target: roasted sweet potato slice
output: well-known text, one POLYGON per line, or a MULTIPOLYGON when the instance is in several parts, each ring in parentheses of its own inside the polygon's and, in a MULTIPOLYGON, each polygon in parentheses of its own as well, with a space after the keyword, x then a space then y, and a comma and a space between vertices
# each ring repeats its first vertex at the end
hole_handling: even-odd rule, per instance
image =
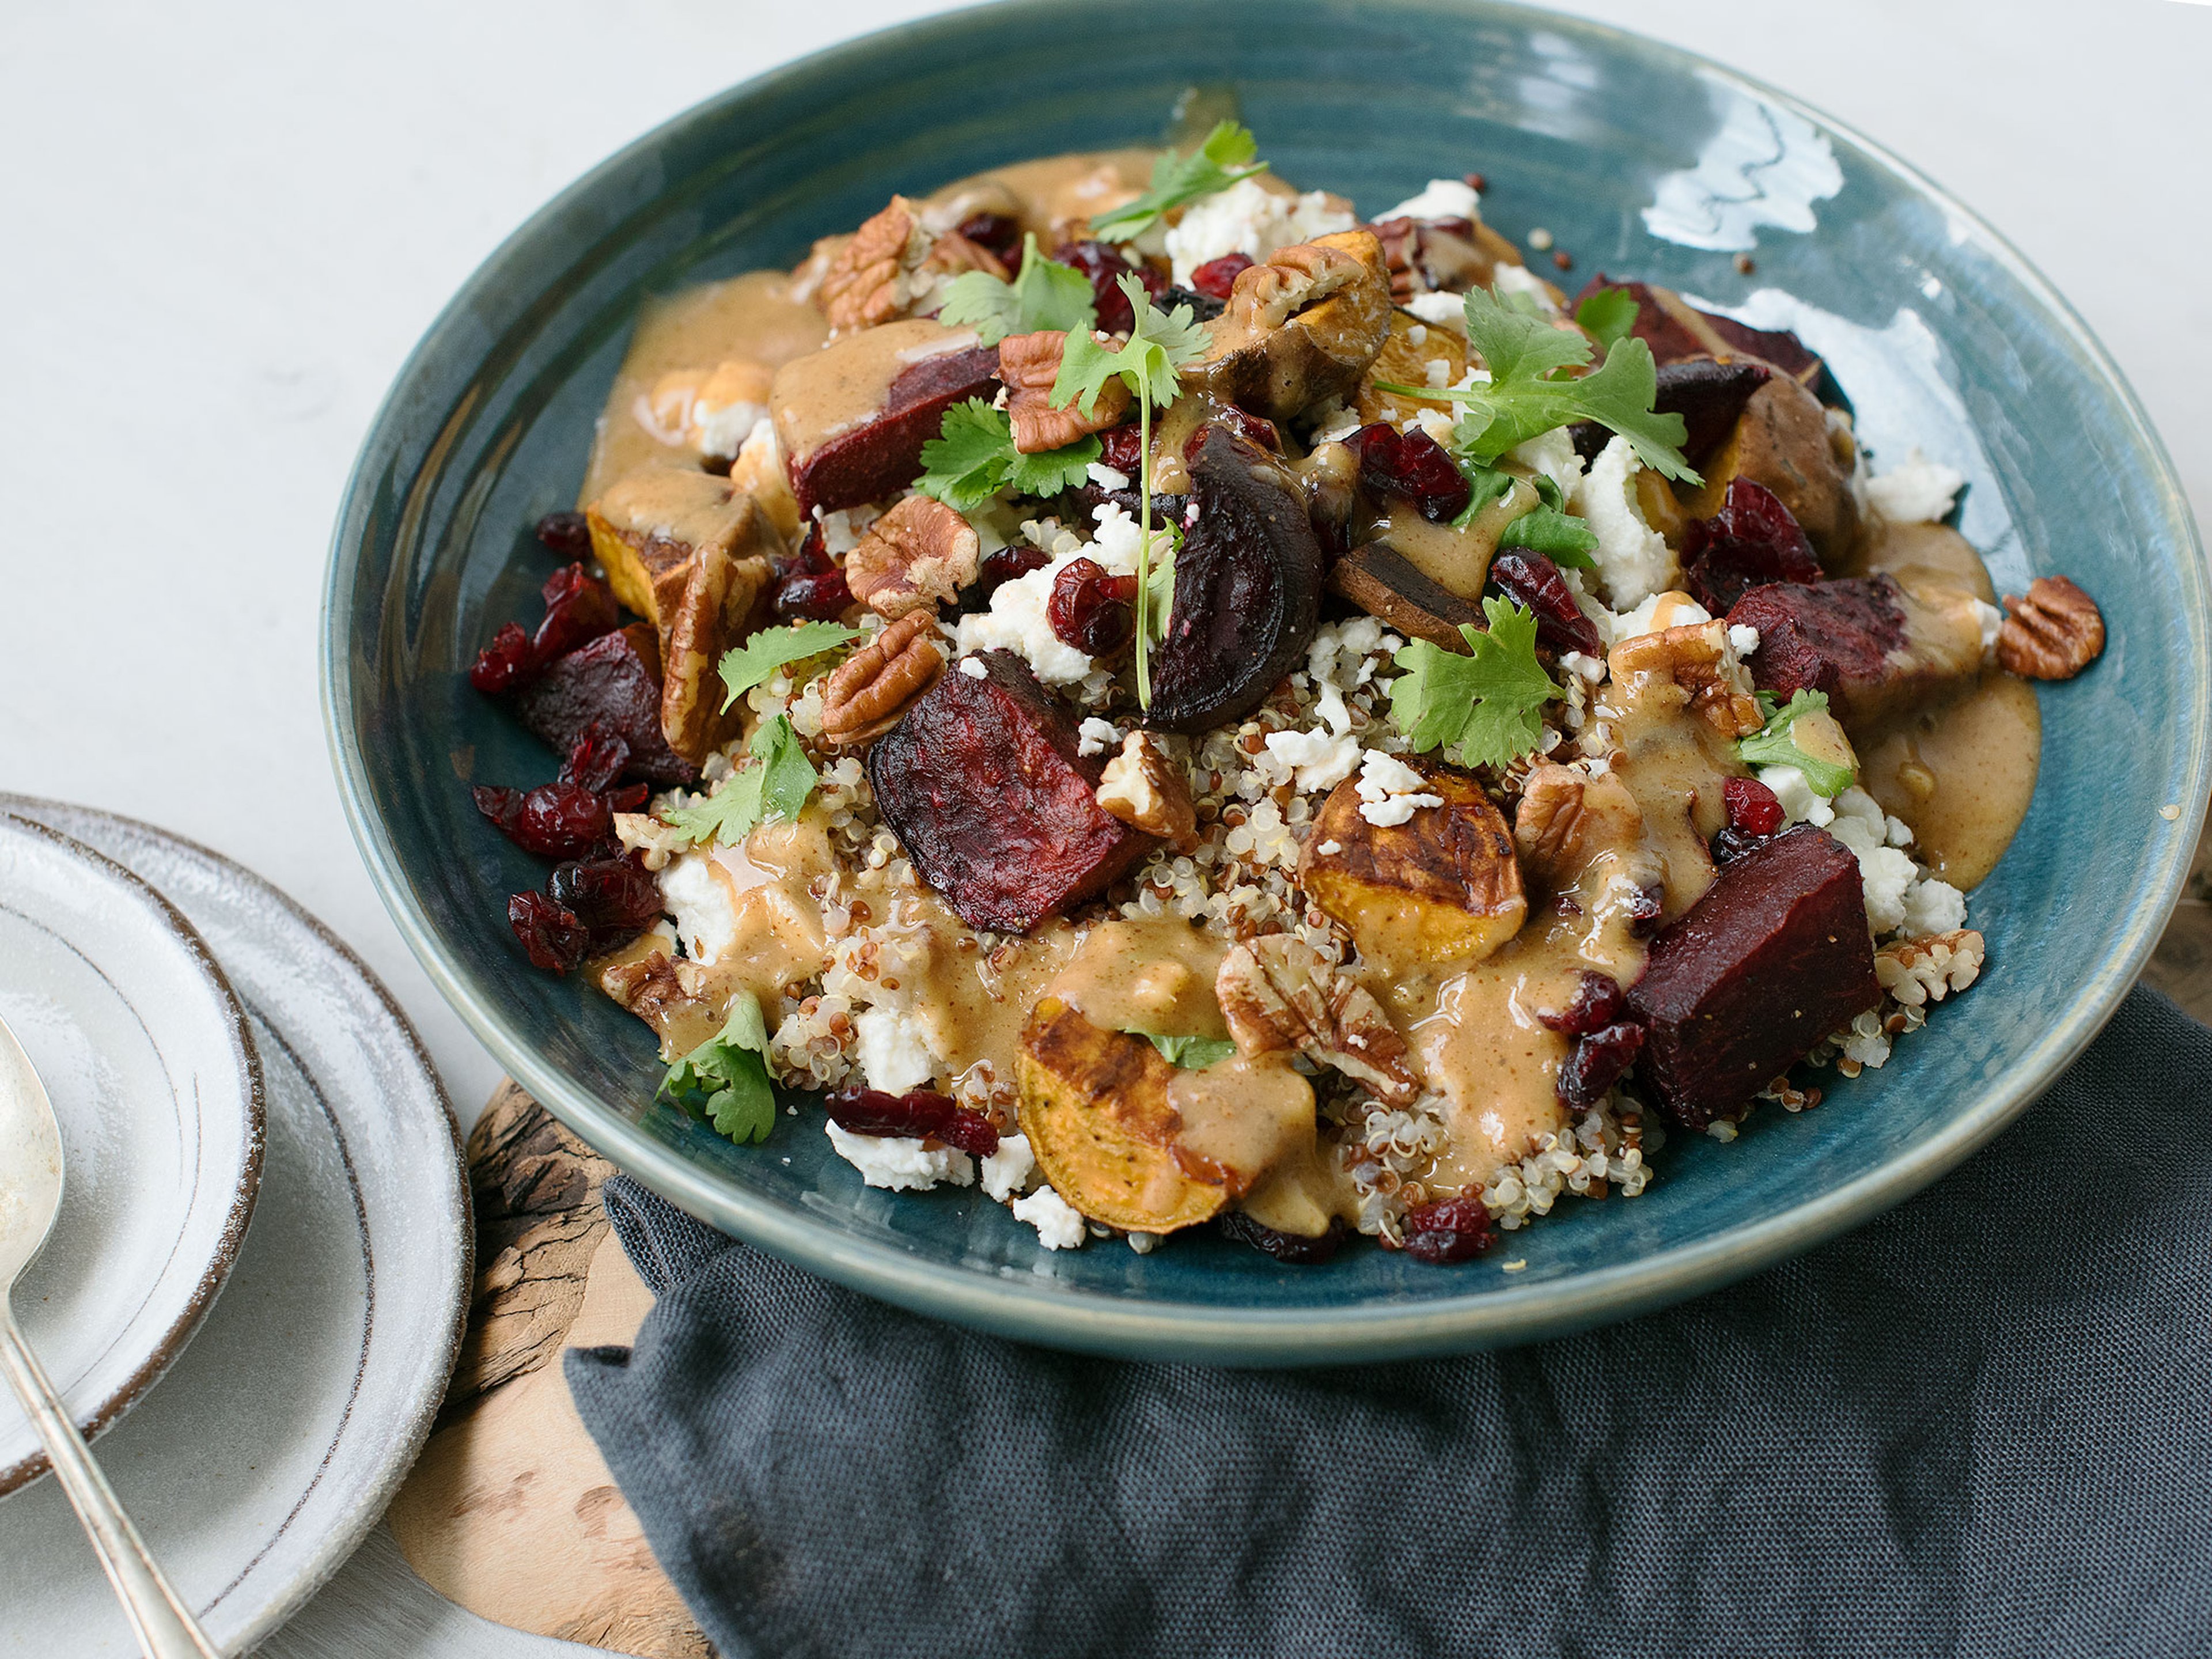
POLYGON ((1024 1034, 1018 1065, 1020 1123, 1046 1178, 1066 1201, 1089 1218, 1126 1230, 1162 1234, 1205 1222, 1219 1212, 1229 1199, 1227 1184, 1195 1178, 1177 1158, 1175 1142, 1180 1122, 1167 1093, 1176 1071, 1149 1041, 1096 1026, 1056 997, 1041 999, 1024 1034))
POLYGON ((631 755, 626 775, 663 786, 692 785, 699 780, 697 766, 669 747, 661 727, 662 687, 659 652, 653 629, 640 622, 605 635, 555 660, 538 678, 511 694, 508 703, 523 725, 563 757, 593 720, 604 721, 629 744, 631 755))
POLYGON ((1363 817, 1355 779, 1346 780, 1327 799, 1305 844, 1298 878, 1312 901, 1348 929, 1366 960, 1402 969, 1486 958, 1518 932, 1528 911, 1511 831, 1473 776, 1454 769, 1407 760, 1423 775, 1425 791, 1443 798, 1443 806, 1417 809, 1404 824, 1377 826, 1363 817))
POLYGON ((1752 394, 1727 441, 1701 467, 1705 484, 1684 508, 1693 518, 1710 518, 1722 509, 1729 482, 1741 477, 1763 486, 1778 498, 1802 529, 1827 570, 1846 568, 1861 538, 1863 523, 1851 488, 1848 442, 1830 432, 1825 410, 1810 392, 1786 376, 1774 375, 1752 394))
POLYGON ((1647 1031, 1638 1074, 1670 1121, 1692 1129, 1734 1113, 1826 1037, 1881 1001, 1857 858, 1822 830, 1802 825, 1758 847, 1727 865, 1700 901, 1653 939, 1646 973, 1629 991, 1629 1013, 1647 1031))
POLYGON ((975 658, 986 670, 980 678, 963 672, 944 674, 868 751, 867 770, 879 810, 921 875, 972 927, 1024 934, 1047 917, 1104 889, 1158 842, 1108 813, 1096 799, 1103 757, 1079 756, 1076 721, 1018 656, 995 650, 975 658))
POLYGON ((1330 587, 1401 633, 1428 641, 1449 651, 1465 652, 1467 641, 1458 630, 1462 624, 1486 629, 1486 619, 1478 606, 1435 581, 1387 542, 1373 541, 1352 550, 1333 565, 1328 580, 1330 587))
POLYGON ((1837 715, 1847 724, 1861 724, 1936 698, 1978 676, 1983 655, 1980 608, 1967 591, 1923 584, 1908 589, 1887 572, 1871 577, 1832 579, 1814 585, 1771 584, 1748 589, 1727 614, 1728 623, 1758 628, 1760 646, 1747 661, 1756 687, 1784 700, 1799 690, 1826 692, 1837 715))
POLYGON ((973 330, 950 330, 930 319, 913 319, 849 333, 782 366, 770 390, 770 409, 800 514, 842 508, 882 499, 912 483, 921 471, 922 445, 939 435, 945 410, 969 397, 994 398, 998 390, 998 351, 978 345, 973 330))

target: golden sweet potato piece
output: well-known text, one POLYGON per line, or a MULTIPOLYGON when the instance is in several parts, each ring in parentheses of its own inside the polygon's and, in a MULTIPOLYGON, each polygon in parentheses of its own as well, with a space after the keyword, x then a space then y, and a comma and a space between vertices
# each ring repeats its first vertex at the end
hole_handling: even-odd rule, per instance
POLYGON ((1835 574, 1849 568, 1863 529, 1856 498, 1850 489, 1850 468, 1828 425, 1826 411, 1813 394, 1785 374, 1777 374, 1751 396, 1729 438, 1703 467, 1704 486, 1682 505, 1688 518, 1710 518, 1721 509, 1729 482, 1739 476, 1771 489, 1797 521, 1827 571, 1835 574))
POLYGON ((1392 311, 1389 332, 1377 356, 1358 383, 1353 404, 1363 423, 1382 420, 1384 410, 1395 410, 1407 416, 1416 409, 1431 408, 1449 419, 1457 416, 1456 406, 1446 398, 1417 398, 1377 391, 1377 382, 1417 386, 1429 385, 1431 362, 1442 362, 1446 370, 1445 385, 1454 384, 1465 374, 1469 362, 1467 339, 1455 327, 1425 323, 1407 311, 1392 311))
POLYGON ((1418 808, 1402 825, 1374 825, 1362 815, 1357 779, 1348 779, 1330 793, 1305 844, 1298 878, 1310 899, 1351 932, 1363 957, 1370 964, 1398 970, 1479 962, 1517 933, 1528 912, 1511 830, 1471 775, 1407 758, 1424 778, 1424 792, 1442 797, 1443 806, 1418 808))
POLYGON ((1053 995, 1040 1000, 1024 1034, 1018 1065, 1020 1123, 1043 1175, 1066 1201, 1086 1217, 1114 1227, 1158 1234, 1194 1225, 1213 1218, 1229 1200, 1228 1184, 1195 1179, 1178 1159, 1175 1142, 1181 1121, 1168 1097, 1176 1069, 1142 1037, 1103 1030, 1053 995))

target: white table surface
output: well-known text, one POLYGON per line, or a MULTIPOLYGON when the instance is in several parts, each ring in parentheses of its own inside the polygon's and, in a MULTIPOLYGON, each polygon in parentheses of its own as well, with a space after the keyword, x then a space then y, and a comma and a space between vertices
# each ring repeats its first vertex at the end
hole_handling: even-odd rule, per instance
MULTIPOLYGON (((498 1068, 429 987, 372 891, 343 822, 321 731, 315 675, 319 596, 331 519, 357 441, 405 352, 470 270, 553 191, 631 137, 718 89, 814 48, 938 7, 877 0, 798 6, 747 0, 660 0, 622 8, 566 0, 395 0, 343 8, 216 0, 197 6, 13 1, 0 16, 0 786, 107 807, 173 828, 262 871, 328 921, 381 973, 418 1024, 465 1121, 489 1095, 498 1068)), ((2052 278, 2114 352, 2160 426, 2203 520, 2212 505, 2212 6, 2172 0, 1576 0, 1564 9, 1679 41, 1794 93, 1904 155, 1987 216, 2052 278)), ((501 1632, 450 1607, 415 1580, 382 1534, 267 1651, 292 1655, 480 1656, 584 1651, 501 1632)))

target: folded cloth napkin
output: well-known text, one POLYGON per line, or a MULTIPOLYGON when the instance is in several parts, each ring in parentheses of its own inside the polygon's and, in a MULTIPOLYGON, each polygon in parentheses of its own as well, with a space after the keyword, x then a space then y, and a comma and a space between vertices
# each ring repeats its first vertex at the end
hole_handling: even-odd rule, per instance
POLYGON ((2212 1171, 2205 1152, 2212 1035, 2152 990, 2137 989, 2092 1049, 2017 1126, 1928 1193, 1822 1249, 1691 1304, 1547 1345, 1444 1360, 1285 1374, 1108 1362, 1030 1348, 916 1318, 728 1242, 625 1181, 605 1189, 619 1236, 660 1297, 634 1348, 569 1352, 574 1397, 669 1574, 725 1658, 815 1656, 1384 1656, 1918 1655, 2212 1655, 2212 1171))

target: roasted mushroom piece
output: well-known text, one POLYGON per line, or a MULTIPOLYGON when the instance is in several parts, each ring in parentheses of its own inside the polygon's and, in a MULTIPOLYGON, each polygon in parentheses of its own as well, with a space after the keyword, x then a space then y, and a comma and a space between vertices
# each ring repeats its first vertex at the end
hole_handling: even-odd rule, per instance
POLYGON ((1205 356, 1182 371, 1185 384, 1275 421, 1287 420, 1322 398, 1350 392, 1381 350, 1389 331, 1392 312, 1389 278, 1380 243, 1370 231, 1357 230, 1322 236, 1313 242, 1283 249, 1237 276, 1226 312, 1206 326, 1212 340, 1205 356))

